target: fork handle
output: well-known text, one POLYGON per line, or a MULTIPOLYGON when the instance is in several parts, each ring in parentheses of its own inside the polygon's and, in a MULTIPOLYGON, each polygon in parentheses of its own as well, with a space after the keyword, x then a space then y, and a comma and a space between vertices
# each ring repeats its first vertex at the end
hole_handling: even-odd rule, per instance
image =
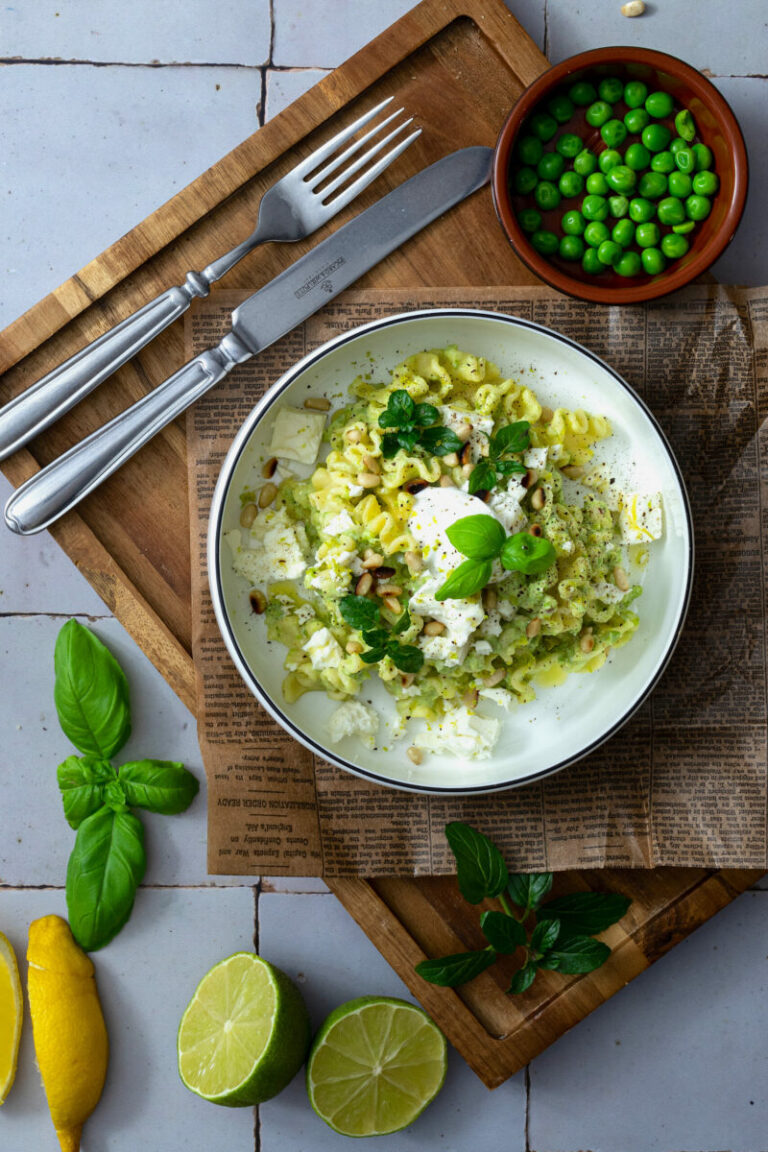
POLYGON ((224 377, 237 364, 248 360, 254 354, 230 331, 218 346, 197 356, 151 392, 33 476, 13 493, 5 506, 5 522, 17 534, 28 535, 41 530, 70 510, 123 464, 151 438, 224 377))

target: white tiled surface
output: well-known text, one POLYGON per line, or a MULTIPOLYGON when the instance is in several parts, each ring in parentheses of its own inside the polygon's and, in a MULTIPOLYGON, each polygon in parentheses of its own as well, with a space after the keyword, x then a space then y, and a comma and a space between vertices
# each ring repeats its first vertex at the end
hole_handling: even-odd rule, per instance
MULTIPOLYGON (((259 107, 270 117, 411 6, 409 0, 139 0, 16 0, 0 7, 0 327, 9 322, 257 127, 259 107)), ((454 1054, 444 1094, 410 1131, 376 1143, 383 1152, 412 1149, 490 1152, 756 1152, 768 1151, 767 1054, 768 893, 761 887, 737 901, 536 1060, 530 1069, 490 1095, 454 1054)), ((113 1044, 108 1091, 86 1131, 83 1152, 127 1152, 141 1146, 160 1152, 313 1152, 346 1144, 310 1113, 300 1079, 261 1112, 218 1110, 185 1093, 176 1080, 174 1042, 179 1015, 199 976, 219 957, 256 942, 263 953, 301 981, 315 1023, 335 1004, 363 992, 406 994, 398 979, 320 881, 271 880, 258 892, 239 878, 209 878, 205 871, 205 789, 186 815, 146 819, 150 865, 134 917, 120 936, 95 958, 113 1044)), ((73 614, 88 620, 124 662, 132 686, 135 729, 128 751, 181 759, 202 775, 193 720, 48 536, 19 540, 6 534, 0 543, 0 924, 23 956, 29 920, 64 907, 61 887, 72 834, 60 813, 54 767, 69 750, 55 722, 51 699, 53 643, 62 621, 73 614)), ((634 23, 619 15, 620 0, 508 0, 508 6, 554 60, 598 44, 629 42, 670 50, 711 71, 742 122, 751 150, 753 192, 742 229, 716 269, 722 279, 768 283, 768 235, 759 190, 768 185, 765 139, 768 56, 765 0, 742 0, 726 9, 719 0, 658 0, 634 23)), ((26 1028, 18 1083, 0 1113, 0 1152, 44 1152, 55 1147, 26 1028)))

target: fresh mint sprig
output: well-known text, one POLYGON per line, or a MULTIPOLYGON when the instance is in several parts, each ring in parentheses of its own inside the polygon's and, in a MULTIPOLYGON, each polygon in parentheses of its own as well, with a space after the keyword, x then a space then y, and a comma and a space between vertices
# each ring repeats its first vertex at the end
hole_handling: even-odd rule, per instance
POLYGON ((410 616, 407 608, 388 631, 383 625, 380 607, 376 602, 365 597, 350 594, 342 598, 339 604, 340 613, 345 622, 361 632, 363 641, 369 646, 368 651, 361 653, 362 662, 373 665, 388 655, 399 670, 408 673, 414 673, 420 670, 424 661, 424 654, 418 647, 401 643, 396 637, 410 626, 410 616))
POLYGON ((405 389, 397 389, 390 395, 387 407, 380 415, 378 421, 380 428, 393 429, 397 431, 387 431, 382 438, 382 456, 390 460, 402 449, 410 452, 417 446, 434 456, 443 456, 459 451, 464 444, 451 429, 438 424, 439 412, 435 406, 427 403, 416 403, 405 389))
POLYGON ((530 445, 529 435, 530 423, 526 421, 518 421, 502 427, 489 438, 488 455, 478 462, 470 475, 468 490, 470 494, 491 490, 504 478, 515 473, 524 474, 527 470, 524 464, 508 457, 521 454, 530 445))
POLYGON ((502 910, 490 909, 482 913, 480 927, 488 943, 485 948, 422 961, 414 970, 427 981, 441 986, 456 987, 474 978, 491 966, 499 955, 511 955, 522 949, 522 962, 511 978, 508 994, 519 994, 527 990, 540 970, 558 971, 564 975, 583 974, 600 967, 610 956, 610 947, 593 937, 620 919, 627 911, 632 901, 617 893, 581 892, 564 895, 542 903, 552 887, 552 873, 509 874, 503 856, 492 840, 467 824, 454 822, 446 825, 446 837, 457 862, 457 877, 461 893, 469 903, 476 904, 487 898, 499 898, 502 910), (534 921, 529 928, 526 924, 533 915, 534 921))
POLYGON ((555 561, 556 554, 552 544, 544 538, 520 531, 508 537, 503 527, 493 516, 479 514, 459 519, 446 530, 450 542, 467 559, 454 570, 435 594, 437 600, 464 599, 481 590, 491 578, 494 559, 498 558, 505 569, 531 575, 541 574, 555 561))

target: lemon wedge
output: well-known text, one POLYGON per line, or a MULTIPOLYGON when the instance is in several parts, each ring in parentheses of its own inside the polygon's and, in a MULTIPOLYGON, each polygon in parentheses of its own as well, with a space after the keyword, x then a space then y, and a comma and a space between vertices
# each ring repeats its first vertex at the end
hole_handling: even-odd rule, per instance
POLYGON ((5 936, 0 932, 0 1106, 3 1103, 14 1082, 16 1071, 23 1016, 23 1006, 22 991, 16 959, 12 946, 5 936))

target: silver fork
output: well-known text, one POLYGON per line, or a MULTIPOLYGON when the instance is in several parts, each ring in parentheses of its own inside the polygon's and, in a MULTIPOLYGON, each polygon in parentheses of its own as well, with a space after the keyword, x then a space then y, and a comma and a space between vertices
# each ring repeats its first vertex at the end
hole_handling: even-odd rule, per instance
POLYGON ((186 311, 194 297, 207 297, 212 284, 221 278, 258 245, 269 241, 292 242, 305 238, 352 201, 421 134, 420 128, 394 143, 414 118, 403 121, 380 139, 372 139, 404 111, 398 108, 335 156, 336 152, 392 102, 390 96, 310 154, 267 191, 260 202, 256 229, 246 240, 199 272, 187 272, 184 285, 170 288, 84 348, 0 409, 0 461, 52 424, 149 343, 156 336, 186 311), (347 180, 362 170, 361 174, 347 187, 347 180), (393 146, 370 164, 391 142, 393 146))

